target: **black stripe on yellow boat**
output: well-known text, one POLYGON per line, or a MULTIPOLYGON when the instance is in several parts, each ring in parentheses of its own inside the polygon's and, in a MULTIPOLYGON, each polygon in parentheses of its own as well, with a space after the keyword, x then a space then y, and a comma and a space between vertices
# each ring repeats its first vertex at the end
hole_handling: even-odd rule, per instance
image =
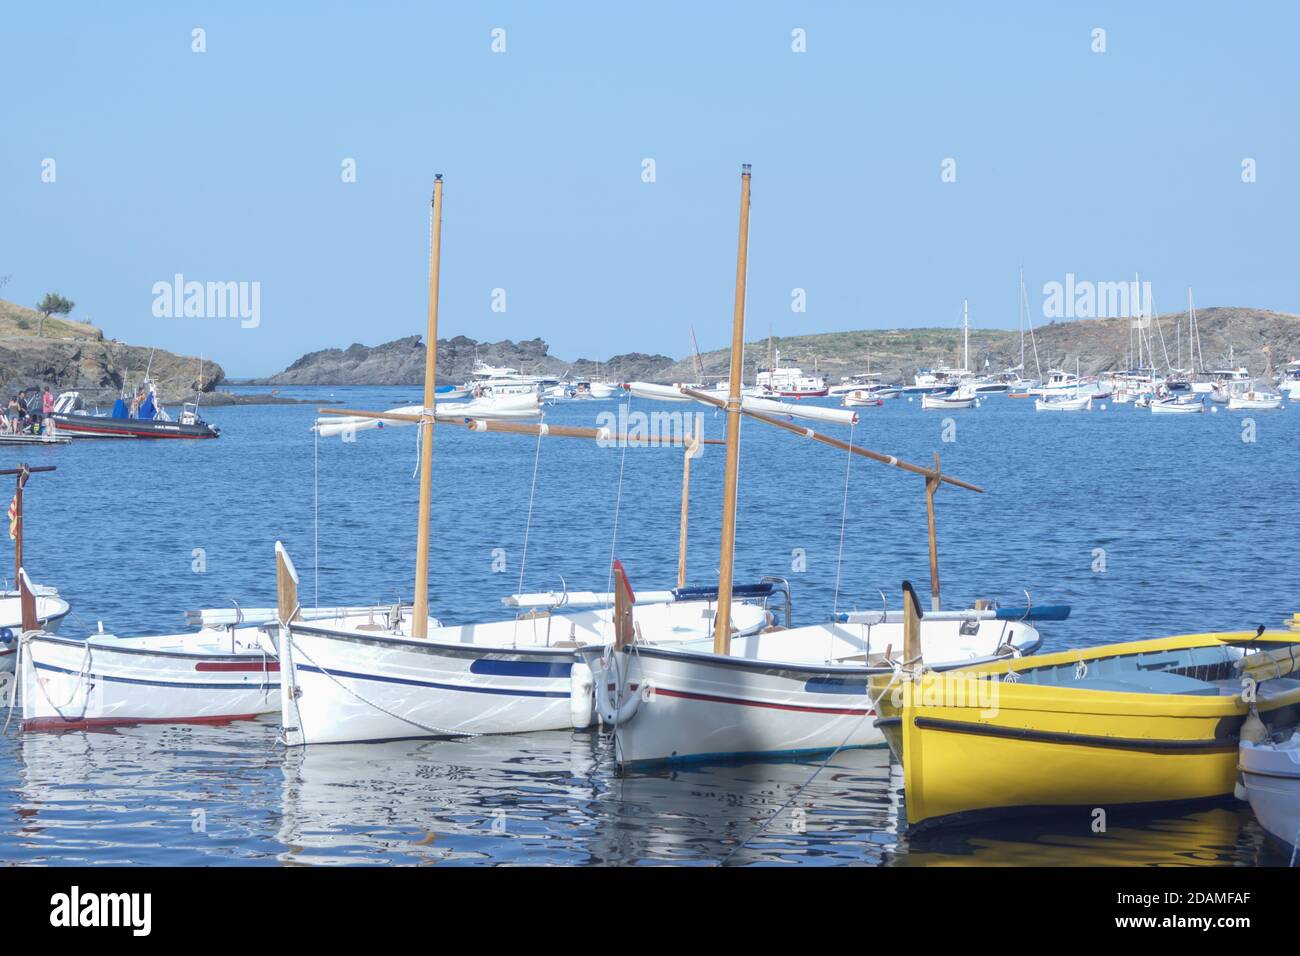
POLYGON ((1153 752, 1202 753, 1235 750, 1238 745, 1236 737, 1194 740, 1160 740, 1089 735, 1006 727, 917 716, 912 719, 917 728, 1045 743, 1153 752))

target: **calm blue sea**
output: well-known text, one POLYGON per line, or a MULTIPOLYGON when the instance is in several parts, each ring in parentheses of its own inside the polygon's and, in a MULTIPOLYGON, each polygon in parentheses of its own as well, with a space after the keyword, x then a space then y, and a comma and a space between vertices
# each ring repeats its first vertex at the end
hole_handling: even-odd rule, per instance
MULTIPOLYGON (((1027 864, 1284 864, 1242 804, 1114 819, 1104 836, 1079 821, 1029 819, 912 842, 898 833, 902 777, 885 750, 846 752, 831 760, 785 811, 773 818, 819 768, 818 760, 724 765, 617 776, 608 740, 590 732, 284 751, 269 720, 225 727, 141 727, 113 733, 22 734, 11 727, 0 741, 0 861, 56 864, 536 863, 1027 864)), ((1072 604, 1070 621, 1044 627, 1048 648, 1280 623, 1300 606, 1294 530, 1300 522, 1300 409, 1244 414, 1160 417, 1122 405, 1082 415, 1036 414, 1031 402, 995 396, 973 412, 929 412, 904 399, 863 410, 853 441, 926 464, 937 449, 947 470, 986 489, 983 494, 944 488, 937 501, 944 604, 963 606, 978 598, 1072 604)), ((411 597, 417 499, 415 431, 395 427, 317 443, 309 429, 315 405, 213 408, 204 414, 223 434, 208 442, 77 442, 61 448, 4 449, 5 463, 56 464, 58 472, 33 476, 27 493, 27 563, 36 581, 58 586, 75 608, 61 630, 78 635, 103 624, 116 634, 179 632, 187 608, 274 604, 273 543, 282 539, 300 567, 303 603, 366 603, 411 597)), ((501 596, 523 589, 605 589, 611 553, 622 559, 635 588, 664 588, 675 582, 682 454, 668 448, 602 448, 586 441, 477 434, 449 426, 436 429, 431 611, 449 623, 502 617, 501 596)), ((783 576, 792 582, 796 623, 821 621, 832 609, 899 607, 902 579, 929 586, 922 480, 752 422, 743 431, 737 577, 783 576)), ((711 446, 694 465, 689 580, 707 584, 716 578, 723 454, 711 446)), ((364 409, 419 402, 419 388, 282 389, 282 394, 364 409)), ((556 405, 547 421, 586 425, 623 407, 614 401, 556 405)), ((641 412, 686 413, 688 407, 632 400, 630 426, 641 412)), ((705 412, 706 435, 721 437, 723 419, 705 412)))

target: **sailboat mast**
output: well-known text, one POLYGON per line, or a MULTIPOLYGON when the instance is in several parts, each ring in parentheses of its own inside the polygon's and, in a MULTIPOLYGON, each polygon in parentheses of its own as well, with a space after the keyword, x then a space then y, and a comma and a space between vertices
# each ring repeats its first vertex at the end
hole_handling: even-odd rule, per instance
POLYGON ((423 403, 423 420, 420 425, 420 479, 416 566, 413 608, 412 636, 426 639, 428 626, 428 586, 430 519, 432 491, 432 455, 436 378, 440 244, 443 182, 441 173, 435 176, 432 208, 430 267, 429 274, 426 355, 423 403))
POLYGON ((729 391, 726 409, 727 422, 725 471, 718 595, 714 632, 714 652, 727 657, 730 653, 731 631, 731 614, 741 421, 741 376, 743 350, 751 169, 750 164, 744 164, 742 168, 739 232, 732 342, 731 346, 729 391))
POLYGON ((963 299, 963 333, 964 337, 963 358, 963 370, 969 371, 969 336, 968 313, 968 300, 963 299))

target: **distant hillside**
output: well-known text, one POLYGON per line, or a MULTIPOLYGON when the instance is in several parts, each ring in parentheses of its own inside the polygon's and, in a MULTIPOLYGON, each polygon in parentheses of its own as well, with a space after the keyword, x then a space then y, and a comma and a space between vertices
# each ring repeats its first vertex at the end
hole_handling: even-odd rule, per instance
MULTIPOLYGON (((945 364, 960 366, 962 359, 962 329, 913 328, 826 333, 773 339, 773 348, 781 350, 781 364, 795 364, 809 371, 816 367, 833 382, 842 376, 864 372, 869 354, 872 371, 879 372, 887 379, 911 380, 917 368, 945 364)), ((1300 354, 1300 316, 1262 310, 1216 307, 1197 311, 1201 349, 1206 367, 1226 365, 1231 347, 1236 363, 1262 376, 1268 363, 1263 347, 1271 345, 1273 368, 1300 354)), ((1097 374, 1127 365, 1131 320, 1114 318, 1047 323, 1025 332, 1025 363, 1030 376, 1055 365, 1073 371, 1077 357, 1082 373, 1097 374)), ((1016 331, 970 328, 971 367, 999 371, 1020 363, 1020 332, 1016 331)), ((1158 367, 1165 368, 1165 349, 1171 364, 1179 366, 1178 341, 1181 335, 1182 367, 1191 366, 1186 314, 1163 314, 1150 328, 1158 367)), ((729 354, 725 349, 701 354, 706 381, 726 377, 729 354)), ((745 344, 746 380, 751 382, 756 365, 767 366, 769 342, 765 339, 745 344)), ((664 370, 662 381, 694 381, 697 377, 694 359, 687 357, 664 370)))
MULTIPOLYGON (((826 333, 772 339, 772 347, 781 351, 781 362, 825 373, 830 380, 865 371, 869 354, 871 369, 890 379, 911 379, 917 367, 962 363, 962 329, 905 328, 826 333)), ((523 372, 625 381, 682 382, 700 379, 692 356, 674 360, 666 356, 629 353, 600 362, 583 358, 570 363, 551 355, 545 341, 483 343, 463 336, 439 341, 438 374, 442 382, 460 382, 469 379, 475 355, 488 364, 516 367, 523 372)), ((423 380, 424 352, 420 335, 371 347, 355 344, 346 349, 328 349, 305 355, 282 372, 253 384, 296 385, 415 385, 423 380)), ((1231 347, 1236 363, 1262 376, 1268 363, 1264 348, 1271 345, 1274 368, 1300 354, 1300 316, 1254 309, 1218 307, 1198 312, 1201 346, 1206 367, 1226 365, 1231 347)), ((1055 365, 1073 370, 1076 358, 1083 373, 1096 374, 1126 365, 1131 327, 1128 319, 1089 319, 1036 325, 1033 334, 1025 333, 1025 362, 1029 376, 1055 365)), ((970 329, 971 367, 999 371, 1020 363, 1020 334, 1017 330, 970 329)), ((1177 365, 1180 336, 1183 367, 1191 365, 1186 315, 1179 313, 1162 315, 1151 327, 1158 367, 1163 368, 1166 348, 1170 364, 1177 365)), ((756 368, 768 363, 768 341, 764 337, 745 346, 745 379, 752 383, 756 368)), ((716 350, 700 355, 706 382, 726 377, 729 351, 716 350)))
MULTIPOLYGON (((200 359, 142 346, 136 346, 104 339, 102 330, 92 325, 51 317, 45 321, 44 336, 37 336, 42 316, 37 311, 0 299, 0 401, 24 387, 50 384, 56 391, 76 389, 89 401, 103 401, 117 396, 124 385, 135 386, 148 369, 165 403, 185 401, 200 389, 200 359)), ((202 363, 202 391, 207 395, 225 379, 224 369, 207 360, 202 363)))
MULTIPOLYGON (((669 357, 634 354, 617 357, 604 364, 585 359, 567 362, 550 355, 548 345, 540 339, 517 342, 506 340, 494 343, 480 342, 463 335, 448 339, 438 339, 438 378, 445 382, 461 382, 470 379, 476 358, 490 365, 512 367, 526 373, 557 376, 592 377, 620 374, 637 379, 656 378, 675 361, 669 357)), ((249 384, 270 385, 419 385, 424 379, 425 350, 422 336, 415 335, 374 346, 352 345, 345 349, 326 349, 306 354, 281 372, 266 378, 253 380, 249 384)))

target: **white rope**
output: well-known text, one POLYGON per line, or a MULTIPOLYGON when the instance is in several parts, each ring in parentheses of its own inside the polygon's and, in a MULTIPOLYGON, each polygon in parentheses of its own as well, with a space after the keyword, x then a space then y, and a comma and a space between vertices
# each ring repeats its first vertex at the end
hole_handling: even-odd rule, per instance
MULTIPOLYGON (((608 564, 606 593, 612 596, 613 590, 613 569, 616 553, 618 528, 620 513, 626 451, 630 443, 624 438, 620 452, 616 499, 612 525, 610 558, 608 564)), ((605 625, 604 635, 606 644, 611 643, 609 628, 613 628, 615 615, 611 613, 605 625)), ((630 421, 630 410, 632 394, 629 390, 624 407, 624 421, 630 421)))
MULTIPOLYGON (((530 490, 529 504, 524 535, 517 593, 523 594, 524 579, 530 532, 535 500, 537 480, 539 468, 542 439, 545 430, 544 425, 538 430, 533 471, 530 490)), ((512 640, 517 648, 518 615, 513 626, 512 631, 512 640)))
POLYGON ((313 489, 314 495, 314 573, 315 605, 319 610, 319 455, 319 429, 314 429, 314 451, 313 455, 314 475, 313 489))
MULTIPOLYGON (((833 605, 833 612, 838 612, 838 596, 840 588, 843 551, 844 544, 849 485, 850 470, 853 457, 852 452, 846 452, 846 464, 839 544, 839 549, 837 559, 835 587, 833 605)), ((852 423, 850 427, 849 444, 852 447, 855 427, 852 423)))
MULTIPOLYGON (((289 644, 293 652, 300 653, 321 673, 327 677, 347 693, 362 703, 394 719, 437 736, 460 737, 478 737, 486 734, 511 732, 506 730, 474 732, 463 730, 454 730, 425 724, 392 712, 365 697, 343 684, 340 680, 319 664, 293 640, 291 629, 287 627, 289 644)), ((299 724, 302 723, 300 715, 299 724)))
POLYGON ((867 717, 874 715, 879 700, 891 689, 902 673, 902 668, 895 665, 891 679, 876 697, 872 699, 869 706, 851 728, 839 745, 826 756, 809 777, 787 800, 746 838, 734 847, 722 860, 719 865, 726 866, 737 853, 766 831, 775 820, 798 799, 837 754, 845 747, 867 717))

